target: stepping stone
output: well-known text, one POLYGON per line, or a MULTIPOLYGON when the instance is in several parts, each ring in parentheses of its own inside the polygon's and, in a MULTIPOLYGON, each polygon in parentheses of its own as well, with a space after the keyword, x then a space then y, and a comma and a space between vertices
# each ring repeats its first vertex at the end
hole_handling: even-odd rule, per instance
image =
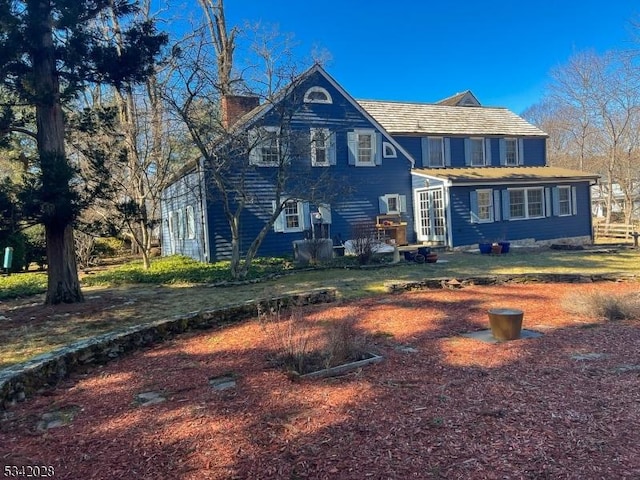
POLYGON ((601 353, 589 352, 591 353, 582 353, 572 354, 570 357, 571 359, 579 361, 587 361, 596 360, 600 359, 605 358, 609 355, 601 353))
POLYGON ((220 391, 235 388, 236 384, 236 378, 232 375, 225 375, 217 377, 213 377, 209 379, 209 383, 215 391, 220 391))
MULTIPOLYGON (((462 337, 469 338, 492 344, 503 343, 503 341, 496 339, 493 335, 491 329, 487 329, 461 334, 462 337)), ((528 339, 540 338, 543 334, 539 332, 531 330, 523 329, 521 331, 520 338, 515 340, 528 339)))
POLYGON ((147 392, 141 393, 136 395, 136 402, 141 406, 147 406, 156 404, 164 402, 166 399, 161 393, 157 392, 149 391, 151 392, 147 392))
POLYGON ((415 348, 410 346, 404 346, 403 345, 395 347, 395 350, 404 353, 417 353, 418 351, 419 350, 415 348))
POLYGON ((50 429, 57 428, 68 425, 72 422, 76 414, 81 408, 78 406, 73 405, 71 406, 65 407, 55 411, 44 413, 40 418, 40 420, 36 426, 37 430, 42 431, 50 429))

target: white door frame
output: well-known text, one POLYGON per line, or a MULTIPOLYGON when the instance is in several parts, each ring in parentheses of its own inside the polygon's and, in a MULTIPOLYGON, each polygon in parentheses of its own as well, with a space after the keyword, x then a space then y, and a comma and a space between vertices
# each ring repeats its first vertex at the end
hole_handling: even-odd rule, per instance
POLYGON ((414 190, 414 219, 416 227, 417 239, 420 242, 432 242, 444 245, 449 243, 448 227, 449 221, 448 203, 445 194, 445 190, 444 186, 438 186, 434 187, 427 187, 414 190), (439 195, 441 203, 439 219, 441 222, 440 226, 435 224, 436 214, 434 208, 434 201, 439 195), (428 222, 427 228, 428 232, 425 232, 423 228, 423 219, 428 222), (437 228, 441 229, 440 234, 436 235, 434 230, 437 228), (424 195, 426 195, 427 209, 423 208, 425 199, 424 195))

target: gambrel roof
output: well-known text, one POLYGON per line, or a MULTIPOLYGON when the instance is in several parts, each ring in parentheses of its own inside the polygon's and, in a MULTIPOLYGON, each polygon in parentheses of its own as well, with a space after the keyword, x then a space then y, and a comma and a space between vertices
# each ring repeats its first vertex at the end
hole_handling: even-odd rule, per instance
POLYGON ((501 136, 525 136, 548 137, 546 133, 512 112, 505 108, 489 107, 455 106, 420 103, 385 101, 357 100, 359 104, 389 132, 393 134, 486 136, 496 135, 501 136))

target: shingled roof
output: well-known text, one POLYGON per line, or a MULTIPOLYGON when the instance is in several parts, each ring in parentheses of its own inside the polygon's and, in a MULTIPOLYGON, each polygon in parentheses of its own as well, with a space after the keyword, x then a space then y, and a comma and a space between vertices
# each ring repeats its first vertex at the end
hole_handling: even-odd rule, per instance
POLYGON ((530 136, 547 137, 546 133, 505 108, 437 105, 432 104, 384 101, 358 100, 359 104, 389 132, 393 134, 459 135, 466 136, 474 135, 483 136, 495 135, 506 136, 530 136))
POLYGON ((452 184, 471 183, 489 183, 514 181, 520 183, 531 181, 537 183, 547 181, 557 182, 562 181, 590 180, 594 181, 598 179, 599 175, 571 169, 545 166, 518 166, 516 167, 479 167, 449 168, 431 168, 413 169, 411 173, 423 176, 443 179, 448 181, 452 184))

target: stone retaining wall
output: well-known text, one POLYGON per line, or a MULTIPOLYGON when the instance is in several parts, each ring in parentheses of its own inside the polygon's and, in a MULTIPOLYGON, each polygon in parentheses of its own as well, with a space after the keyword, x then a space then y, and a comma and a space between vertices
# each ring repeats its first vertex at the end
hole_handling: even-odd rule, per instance
POLYGON ((246 302, 224 308, 194 312, 166 319, 158 320, 93 337, 36 357, 29 361, 9 367, 0 371, 0 409, 4 409, 9 405, 22 400, 41 389, 55 384, 73 371, 89 364, 102 364, 141 347, 160 342, 184 332, 197 329, 206 329, 221 325, 233 323, 257 316, 258 309, 268 310, 277 306, 303 305, 335 302, 336 289, 316 289, 309 292, 246 302))
POLYGON ((405 291, 429 289, 454 288, 458 288, 471 285, 497 285, 511 283, 588 283, 606 281, 614 282, 627 280, 628 281, 638 280, 640 276, 633 274, 602 274, 584 275, 572 274, 539 273, 535 274, 512 274, 467 277, 461 280, 449 278, 431 278, 418 281, 398 282, 391 282, 384 285, 389 293, 400 293, 405 291))

